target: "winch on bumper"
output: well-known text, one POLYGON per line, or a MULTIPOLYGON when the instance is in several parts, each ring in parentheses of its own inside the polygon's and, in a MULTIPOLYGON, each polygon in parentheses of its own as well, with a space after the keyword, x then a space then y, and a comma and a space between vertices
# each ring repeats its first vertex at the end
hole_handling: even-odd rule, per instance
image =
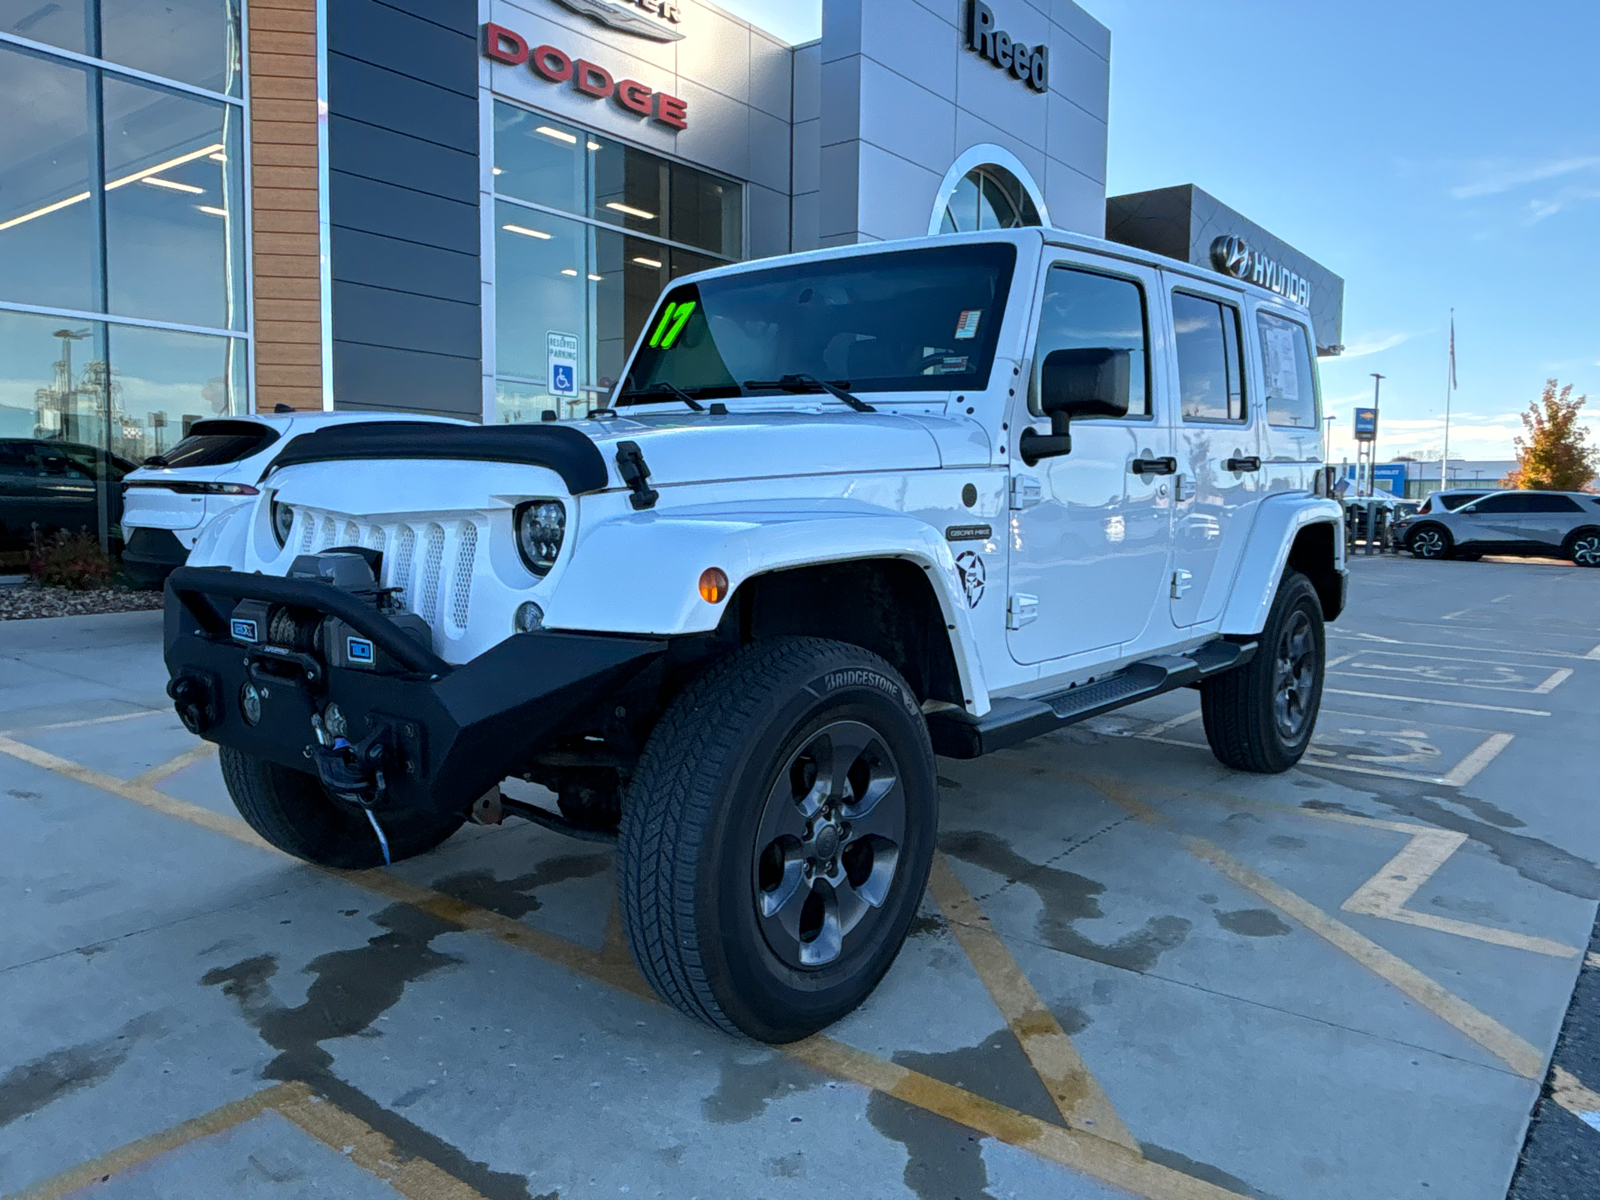
POLYGON ((220 745, 318 776, 331 793, 374 809, 461 812, 541 746, 575 732, 594 706, 668 650, 665 639, 539 630, 513 635, 464 665, 447 664, 397 619, 379 611, 374 589, 359 591, 318 578, 284 578, 213 568, 181 567, 166 580, 164 657, 171 677, 168 690, 187 729, 220 745))

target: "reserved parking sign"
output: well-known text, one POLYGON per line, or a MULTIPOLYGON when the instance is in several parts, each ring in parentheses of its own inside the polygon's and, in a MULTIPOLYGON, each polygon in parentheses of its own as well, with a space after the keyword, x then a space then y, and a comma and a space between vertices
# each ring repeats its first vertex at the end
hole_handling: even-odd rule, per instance
POLYGON ((575 335, 553 332, 548 332, 547 337, 548 361, 548 391, 555 396, 571 397, 577 395, 577 364, 578 340, 575 335))

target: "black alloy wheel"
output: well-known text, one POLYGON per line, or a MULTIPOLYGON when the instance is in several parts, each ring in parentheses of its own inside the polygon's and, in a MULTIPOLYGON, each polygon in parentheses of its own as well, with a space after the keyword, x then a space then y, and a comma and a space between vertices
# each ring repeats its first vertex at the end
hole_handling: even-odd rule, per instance
POLYGON ((624 930, 640 972, 663 999, 687 1014, 728 1032, 778 1044, 807 1036, 847 1014, 871 993, 902 947, 926 886, 937 828, 937 776, 920 701, 890 664, 859 647, 823 639, 784 637, 751 642, 713 665, 682 690, 652 732, 624 796, 618 851, 618 882, 624 930))
POLYGON ((1451 557, 1452 539, 1447 529, 1435 523, 1429 523, 1418 527, 1409 534, 1407 541, 1407 547, 1415 558, 1434 560, 1451 557))
POLYGON ((810 736, 779 772, 764 806, 756 838, 753 898, 769 949, 791 967, 824 967, 842 957, 847 940, 870 938, 872 922, 882 921, 906 833, 906 799, 894 754, 872 728, 854 720, 830 723, 810 736))
POLYGON ((1577 531, 1569 538, 1566 555, 1578 566, 1592 568, 1600 567, 1600 529, 1586 528, 1577 531))
POLYGON ((1315 716, 1313 701, 1318 694, 1320 656, 1310 617, 1303 608, 1292 611, 1279 636, 1274 658, 1273 685, 1273 709, 1279 735, 1287 744, 1300 740, 1307 725, 1315 716))

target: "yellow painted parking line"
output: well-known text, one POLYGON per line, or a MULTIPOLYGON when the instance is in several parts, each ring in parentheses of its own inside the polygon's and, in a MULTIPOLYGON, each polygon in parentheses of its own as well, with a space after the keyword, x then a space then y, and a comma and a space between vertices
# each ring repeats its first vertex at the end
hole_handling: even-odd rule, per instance
POLYGON ((1412 703, 1542 717, 1550 717, 1550 711, 1419 697, 1332 688, 1324 688, 1325 694, 1370 698, 1405 703, 1412 703))
POLYGON ((115 714, 101 717, 71 720, 7 730, 3 733, 33 732, 100 725, 164 714, 176 716, 173 709, 144 709, 132 712, 115 714))
POLYGON ((1548 939, 1406 909, 1406 903, 1468 839, 1466 834, 1428 826, 1381 820, 1328 811, 1306 810, 1307 815, 1331 821, 1401 833, 1409 837, 1408 843, 1340 906, 1344 911, 1387 919, 1458 936, 1560 958, 1573 958, 1582 953, 1580 948, 1548 939))
MULTIPOLYGON (((819 1034, 777 1049, 850 1082, 885 1093, 934 1114, 1154 1200, 1243 1200, 1238 1194, 1143 1158, 1140 1154, 1104 1137, 1051 1124, 819 1034)), ((659 1003, 627 955, 619 962, 614 950, 597 952, 524 923, 414 883, 383 869, 349 872, 312 868, 467 929, 487 933, 514 947, 647 1000, 659 1003)), ((242 822, 127 782, 0 736, 0 751, 164 813, 280 855, 242 822)))
POLYGON ((1572 1073, 1559 1066, 1552 1066, 1550 1080, 1551 1087, 1550 1094, 1551 1099, 1595 1130, 1600 1132, 1600 1095, 1587 1087, 1572 1073))
POLYGON ((424 1157, 399 1154, 389 1138, 341 1108, 301 1087, 272 1104, 273 1109, 333 1150, 349 1157, 355 1164, 384 1181, 408 1200, 485 1200, 481 1193, 424 1157))
POLYGON ((1583 657, 1593 660, 1600 659, 1600 644, 1598 644, 1587 652, 1583 657))
POLYGON ((147 785, 117 778, 7 737, 0 734, 0 752, 131 801, 147 808, 181 819, 262 849, 272 849, 241 820, 178 799, 147 785))
POLYGON ((128 782, 136 786, 151 786, 188 767, 216 755, 218 747, 213 743, 200 740, 197 745, 162 763, 136 776, 128 782))
POLYGON ((951 925, 954 934, 1069 1127, 1100 1136, 1139 1153, 1139 1147, 1072 1042, 994 930, 989 919, 942 855, 935 853, 928 889, 951 925))
MULTIPOLYGON (((1491 1017, 1474 1008, 1416 968, 1291 891, 1238 860, 1206 839, 1179 834, 1179 840, 1191 853, 1215 866, 1220 872, 1320 936, 1470 1038, 1525 1078, 1540 1078, 1546 1064, 1541 1051, 1491 1017)), ((1082 777, 1085 781, 1144 822, 1170 827, 1162 816, 1117 781, 1082 777)))
POLYGON ((254 1118, 305 1086, 300 1084, 284 1083, 270 1087, 161 1132, 128 1144, 12 1195, 8 1200, 57 1200, 139 1166, 156 1157, 201 1138, 225 1131, 254 1118))
POLYGON ((423 1157, 400 1155, 387 1137, 333 1103, 314 1095, 304 1082, 283 1082, 149 1137, 128 1144, 13 1195, 9 1200, 60 1200, 202 1138, 230 1130, 269 1111, 275 1111, 318 1140, 382 1180, 410 1200, 485 1200, 480 1193, 423 1157))
POLYGON ((1148 727, 1139 731, 1135 736, 1147 738, 1155 738, 1171 730, 1192 722, 1200 718, 1202 714, 1200 709, 1196 708, 1192 711, 1148 727))

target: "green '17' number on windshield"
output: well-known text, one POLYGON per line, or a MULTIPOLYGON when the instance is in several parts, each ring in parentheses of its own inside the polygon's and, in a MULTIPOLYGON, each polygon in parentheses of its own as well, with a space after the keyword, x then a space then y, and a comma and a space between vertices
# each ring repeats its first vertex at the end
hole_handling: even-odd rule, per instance
POLYGON ((652 348, 670 349, 678 338, 685 324, 697 306, 697 301, 686 301, 667 304, 647 344, 652 348))

